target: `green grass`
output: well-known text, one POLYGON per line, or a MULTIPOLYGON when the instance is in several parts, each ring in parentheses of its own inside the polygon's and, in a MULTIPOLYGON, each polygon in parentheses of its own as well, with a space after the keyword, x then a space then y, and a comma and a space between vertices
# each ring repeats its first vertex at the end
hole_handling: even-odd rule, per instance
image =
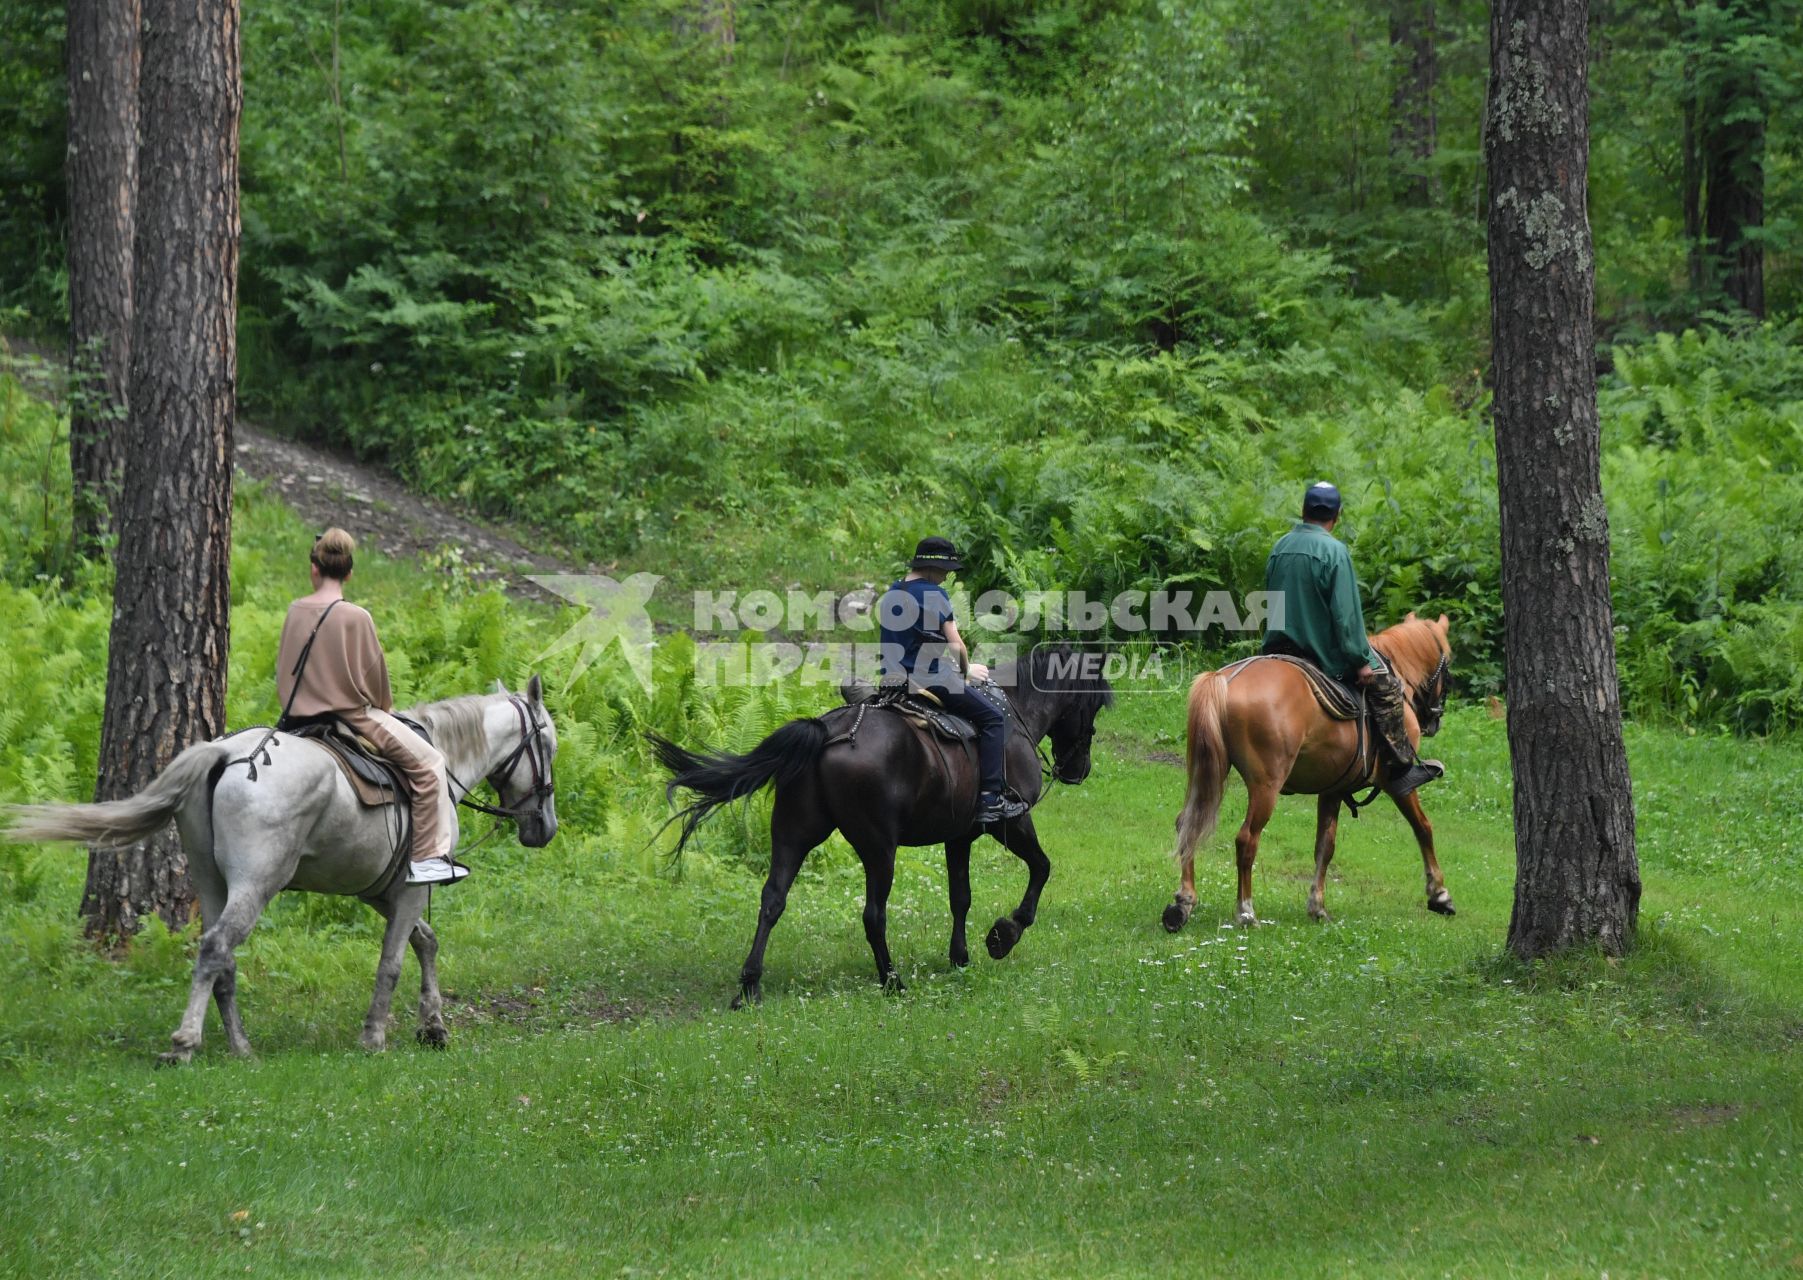
MULTIPOLYGON (((888 998, 875 989, 858 919, 861 877, 842 848, 809 863, 772 945, 762 1009, 725 1011, 755 909, 755 871, 695 858, 680 881, 642 873, 632 851, 571 831, 542 853, 500 848, 469 883, 434 903, 455 1039, 446 1055, 415 1049, 398 1019, 395 1049, 375 1059, 353 1049, 378 940, 370 920, 306 899, 281 902, 243 951, 240 988, 258 1059, 227 1060, 215 1033, 191 1070, 152 1070, 186 987, 186 941, 155 938, 115 964, 73 945, 74 858, 56 868, 33 908, 5 914, 0 1030, 1 1266, 11 1274, 1032 1275, 1296 1274, 1791 1275, 1803 1262, 1799 1233, 1803 928, 1793 816, 1803 754, 1781 747, 1633 734, 1646 884, 1641 948, 1619 966, 1588 956, 1530 972, 1499 961, 1512 878, 1503 726, 1476 708, 1454 714, 1439 744, 1454 772, 1429 799, 1457 919, 1429 915, 1406 826, 1386 808, 1343 826, 1325 928, 1304 917, 1312 805, 1284 802, 1259 865, 1260 930, 1229 929, 1231 863, 1218 840, 1206 858, 1197 919, 1177 937, 1156 923, 1175 882, 1166 854, 1180 771, 1148 756, 1173 748, 1178 704, 1168 695, 1125 697, 1107 721, 1091 782, 1055 793, 1042 815, 1056 870, 1037 925, 1007 961, 948 967, 943 871, 935 850, 903 851, 890 935, 911 990, 888 998)), ((976 862, 974 924, 979 931, 1019 896, 1020 865, 990 844, 976 862)))

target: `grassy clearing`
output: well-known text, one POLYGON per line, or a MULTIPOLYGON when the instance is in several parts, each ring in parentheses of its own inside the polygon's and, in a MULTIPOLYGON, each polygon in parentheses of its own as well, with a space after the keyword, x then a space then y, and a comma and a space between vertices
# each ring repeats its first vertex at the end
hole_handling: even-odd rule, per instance
MULTIPOLYGON (((1229 929, 1231 863, 1216 844, 1192 929, 1171 938, 1156 923, 1174 882, 1165 854, 1180 773, 1156 757, 1174 747, 1175 700, 1127 696, 1109 720, 1090 784, 1058 791, 1042 812, 1056 871, 1039 923, 1007 962, 948 968, 942 870, 934 850, 905 851, 891 913, 892 943, 912 989, 900 998, 877 993, 857 917, 861 878, 843 850, 811 861, 772 944, 763 1009, 734 1016, 723 1009, 750 930, 757 876, 735 863, 696 859, 680 881, 644 874, 630 856, 575 832, 540 854, 504 849, 434 908, 454 1010, 451 1052, 353 1050, 378 937, 369 920, 302 899, 281 903, 243 951, 241 991, 259 1059, 233 1063, 213 1040, 191 1071, 152 1071, 186 985, 186 940, 153 940, 116 965, 72 944, 79 868, 67 861, 33 910, 6 913, 0 1021, 4 1269, 13 1274, 850 1274, 1155 1275, 1179 1266, 1220 1274, 1791 1274, 1803 1261, 1798 1234, 1803 953, 1793 815, 1803 753, 1642 733, 1632 736, 1645 854, 1644 946, 1619 967, 1587 958, 1528 974, 1495 961, 1509 912, 1511 868, 1502 726, 1478 707, 1454 714, 1440 743, 1455 773, 1431 798, 1457 919, 1428 915, 1407 830, 1392 811, 1345 823, 1324 929, 1303 915, 1312 807, 1282 805, 1259 869, 1260 930, 1229 929)), ((973 923, 980 929, 1019 895, 1019 864, 993 844, 978 858, 973 923)))

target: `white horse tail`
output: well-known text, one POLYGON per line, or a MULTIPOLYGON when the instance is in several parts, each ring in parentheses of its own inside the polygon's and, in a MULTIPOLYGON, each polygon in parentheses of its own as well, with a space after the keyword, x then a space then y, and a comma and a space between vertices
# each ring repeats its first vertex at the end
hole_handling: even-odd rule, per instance
POLYGON ((69 841, 97 847, 129 845, 155 834, 173 817, 190 791, 204 785, 215 767, 230 753, 223 742, 209 741, 193 745, 182 751, 148 787, 128 799, 89 804, 43 804, 8 806, 5 811, 8 823, 0 832, 0 839, 18 842, 37 841, 69 841))
POLYGON ((1227 698, 1228 681, 1217 672, 1205 672, 1194 681, 1189 695, 1186 772, 1188 782, 1185 801, 1177 821, 1176 859, 1187 868, 1192 862, 1197 844, 1207 840, 1215 828, 1230 762, 1221 727, 1227 698))

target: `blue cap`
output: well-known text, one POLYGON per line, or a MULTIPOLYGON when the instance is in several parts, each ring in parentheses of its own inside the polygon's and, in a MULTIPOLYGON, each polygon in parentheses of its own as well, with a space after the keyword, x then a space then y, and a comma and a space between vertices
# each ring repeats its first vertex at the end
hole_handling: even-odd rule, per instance
POLYGON ((1340 511, 1342 503, 1340 492, 1333 484, 1324 481, 1312 484, 1306 491, 1302 508, 1305 516, 1317 513, 1336 517, 1340 511))

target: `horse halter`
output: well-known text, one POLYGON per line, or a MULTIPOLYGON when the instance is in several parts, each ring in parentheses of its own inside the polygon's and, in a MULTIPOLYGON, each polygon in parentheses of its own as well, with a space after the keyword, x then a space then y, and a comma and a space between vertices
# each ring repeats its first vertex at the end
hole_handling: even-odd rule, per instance
POLYGON ((510 694, 509 701, 519 717, 522 734, 520 743, 497 768, 486 775, 485 779, 495 791, 497 798, 503 798, 502 785, 524 757, 531 764, 532 786, 517 805, 489 805, 469 798, 469 788, 464 787, 464 797, 458 802, 465 807, 500 818, 517 821, 523 817, 542 816, 547 799, 554 794, 554 785, 544 747, 536 745, 547 725, 539 720, 536 709, 519 696, 510 694))

